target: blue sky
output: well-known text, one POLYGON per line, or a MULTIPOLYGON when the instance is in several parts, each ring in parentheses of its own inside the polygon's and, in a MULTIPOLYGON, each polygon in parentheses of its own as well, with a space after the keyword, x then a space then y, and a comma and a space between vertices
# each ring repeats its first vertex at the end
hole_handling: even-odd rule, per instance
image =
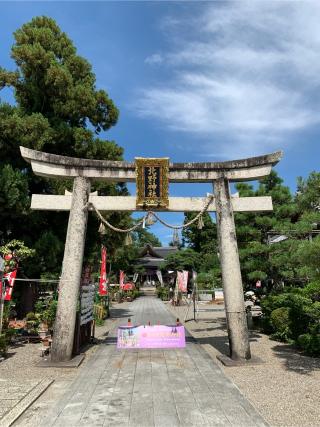
MULTIPOLYGON (((125 147, 125 158, 132 161, 135 156, 169 157, 173 161, 214 161, 257 155, 283 149, 284 157, 276 169, 293 192, 297 176, 306 176, 313 170, 319 170, 320 148, 318 137, 320 133, 319 95, 320 57, 320 1, 288 2, 284 1, 190 2, 132 2, 1 2, 0 49, 0 65, 13 70, 14 65, 10 58, 10 48, 13 43, 13 31, 36 15, 50 15, 73 41, 79 53, 90 61, 97 78, 97 87, 106 90, 120 110, 120 119, 117 125, 104 136, 125 147)), ((210 185, 177 185, 171 185, 171 195, 204 195, 211 190, 210 185)), ((157 224, 152 229, 166 244, 170 239, 170 232, 157 224)), ((175 223, 181 222, 183 216, 178 214, 163 214, 164 218, 175 223)), ((3 99, 10 99, 11 93, 7 91, 0 94, 3 99)))

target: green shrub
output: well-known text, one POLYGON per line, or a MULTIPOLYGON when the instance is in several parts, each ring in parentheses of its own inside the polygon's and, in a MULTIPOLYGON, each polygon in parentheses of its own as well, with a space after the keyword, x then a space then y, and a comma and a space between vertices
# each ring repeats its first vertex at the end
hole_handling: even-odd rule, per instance
POLYGON ((17 333, 17 331, 13 328, 9 328, 5 330, 5 333, 4 331, 6 337, 7 343, 11 343, 13 339, 13 338, 17 333))
POLYGON ((275 332, 272 335, 273 338, 278 339, 282 341, 287 341, 290 337, 291 333, 290 326, 290 308, 286 307, 279 307, 272 311, 270 317, 270 322, 275 332))
POLYGON ((320 283, 318 282, 313 282, 311 283, 310 283, 302 289, 300 290, 303 295, 309 298, 313 301, 315 302, 318 301, 319 303, 320 299, 320 283))
POLYGON ((0 354, 1 356, 5 356, 7 352, 8 344, 7 338, 5 334, 1 334, 0 337, 0 354))
POLYGON ((311 356, 320 356, 320 282, 313 282, 302 288, 286 288, 284 293, 271 295, 261 300, 261 304, 263 311, 262 324, 263 332, 270 333, 272 337, 279 340, 293 342, 307 354, 311 356))
MULTIPOLYGON (((38 301, 35 305, 35 309, 36 313, 35 315, 35 319, 39 319, 42 322, 47 323, 48 327, 48 328, 52 328, 53 325, 55 320, 57 307, 57 301, 52 299, 48 301, 38 301)), ((28 321, 28 316, 30 316, 32 321, 32 314, 34 313, 28 313, 27 316, 27 323, 28 321)))
POLYGON ((200 272, 197 277, 197 281, 198 289, 212 290, 215 288, 216 276, 214 273, 214 271, 211 271, 207 272, 200 272))
POLYGON ((97 317, 95 317, 95 325, 98 326, 103 326, 105 322, 105 320, 103 319, 101 319, 97 317))
POLYGON ((132 299, 132 300, 134 299, 133 290, 129 291, 124 291, 123 294, 124 299, 126 299, 128 297, 132 299))
POLYGON ((315 334, 305 333, 307 334, 303 334, 298 337, 297 342, 298 346, 307 354, 311 356, 320 356, 320 334, 315 334))
POLYGON ((134 289, 132 292, 133 298, 138 298, 140 295, 140 291, 138 289, 134 289))
POLYGON ((158 287, 156 291, 157 291, 157 295, 161 300, 166 301, 169 299, 169 293, 167 288, 163 287, 158 287))
POLYGON ((262 315, 260 318, 260 325, 259 325, 262 332, 268 335, 272 334, 274 331, 273 327, 270 322, 270 317, 267 316, 262 313, 262 315))
POLYGON ((56 317, 57 306, 58 302, 54 300, 53 300, 49 302, 47 309, 43 312, 43 317, 42 315, 43 320, 47 322, 49 328, 52 328, 56 317))
POLYGON ((37 317, 35 313, 33 312, 29 312, 28 314, 27 312, 26 319, 28 321, 36 321, 37 319, 37 317))
POLYGON ((26 324, 27 330, 30 335, 37 335, 38 333, 38 327, 40 322, 39 319, 34 312, 28 312, 26 316, 26 324))
MULTIPOLYGON (((294 291, 284 293, 277 295, 271 295, 261 301, 261 305, 263 312, 264 320, 262 321, 264 332, 268 333, 273 332, 278 333, 271 320, 271 314, 275 309, 283 307, 290 309, 289 314, 290 331, 288 331, 288 336, 295 340, 309 328, 310 324, 310 318, 309 311, 312 305, 312 300, 302 295, 300 290, 292 290, 294 291)), ((285 339, 283 335, 283 339, 285 339)))
POLYGON ((41 316, 41 315, 45 310, 47 306, 47 303, 45 301, 39 300, 35 303, 34 309, 36 314, 41 316))

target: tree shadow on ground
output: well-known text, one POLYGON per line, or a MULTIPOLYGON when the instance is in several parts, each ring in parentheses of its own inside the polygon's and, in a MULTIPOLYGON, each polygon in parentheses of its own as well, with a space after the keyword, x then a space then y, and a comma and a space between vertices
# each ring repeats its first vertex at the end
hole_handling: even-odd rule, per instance
POLYGON ((276 357, 283 359, 285 369, 291 371, 295 372, 299 374, 306 375, 310 374, 313 370, 320 370, 320 359, 307 356, 298 351, 293 345, 285 344, 276 344, 272 349, 276 357))
MULTIPOLYGON (((29 344, 27 340, 23 340, 25 341, 19 341, 13 342, 9 344, 9 348, 12 349, 23 347, 29 344)), ((36 344, 31 342, 30 344, 36 344)))
MULTIPOLYGON (((306 356, 297 350, 293 345, 278 343, 272 347, 274 354, 277 358, 283 359, 285 369, 291 371, 304 375, 309 374, 315 370, 320 370, 320 359, 306 356)), ((203 323, 208 324, 208 327, 200 328, 194 327, 189 330, 198 334, 209 332, 207 333, 220 331, 226 334, 222 336, 206 337, 197 337, 197 342, 201 344, 209 344, 223 354, 229 354, 229 344, 227 334, 226 318, 222 317, 220 317, 213 319, 198 319, 203 323)), ((250 330, 250 342, 257 341, 262 336, 257 330, 250 330)))
MULTIPOLYGON (((213 347, 217 350, 222 354, 228 355, 230 354, 229 345, 229 341, 227 336, 217 336, 215 337, 210 337, 196 338, 196 342, 202 345, 205 344, 211 345, 213 347)), ((250 333, 250 342, 257 342, 261 335, 250 333)))
POLYGON ((4 361, 16 355, 16 352, 14 351, 10 351, 10 348, 5 355, 4 359, 2 360, 4 361))
POLYGON ((110 319, 128 318, 132 317, 133 315, 132 311, 126 309, 118 308, 111 308, 110 313, 110 319))
POLYGON ((16 353, 15 349, 17 349, 21 347, 25 347, 27 345, 34 345, 39 343, 27 343, 29 342, 25 339, 23 340, 18 340, 14 341, 9 344, 7 352, 5 356, 4 360, 8 359, 14 356, 16 353))
POLYGON ((117 343, 117 337, 113 336, 110 336, 109 338, 108 336, 104 342, 105 345, 116 345, 117 343))
POLYGON ((206 344, 212 346, 222 354, 228 355, 230 354, 228 337, 222 336, 218 336, 216 337, 211 337, 197 338, 196 341, 197 343, 202 345, 206 344))
MULTIPOLYGON (((227 335, 227 328, 226 321, 225 317, 218 317, 220 318, 210 319, 199 319, 199 322, 204 323, 208 323, 210 326, 208 328, 198 327, 200 328, 191 327, 190 331, 198 333, 204 332, 215 331, 219 330, 224 331, 227 335)), ((194 325, 197 325, 197 322, 195 322, 194 325)))
MULTIPOLYGON (((226 321, 225 317, 220 317, 213 319, 198 319, 202 323, 208 324, 208 327, 191 327, 190 331, 198 334, 205 333, 216 332, 220 331, 220 335, 213 336, 209 336, 201 337, 198 336, 194 339, 200 344, 207 344, 212 346, 222 354, 229 355, 230 353, 229 346, 229 342, 227 332, 227 328, 226 321), (222 331, 223 335, 221 335, 222 331)), ((258 331, 252 331, 251 329, 249 338, 250 342, 256 342, 262 336, 256 332, 258 331)))

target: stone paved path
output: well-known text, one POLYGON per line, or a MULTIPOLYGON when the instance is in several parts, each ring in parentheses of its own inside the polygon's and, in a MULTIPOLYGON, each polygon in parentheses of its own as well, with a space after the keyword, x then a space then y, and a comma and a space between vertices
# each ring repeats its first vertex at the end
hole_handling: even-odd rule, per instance
MULTIPOLYGON (((116 337, 115 329, 104 345, 100 345, 99 349, 91 358, 62 398, 49 412, 43 424, 45 426, 76 426, 80 425, 95 426, 163 426, 167 427, 201 425, 218 426, 266 426, 265 422, 252 406, 242 395, 232 382, 228 380, 219 367, 201 347, 189 338, 186 349, 148 350, 117 350, 115 345, 116 337)), ((153 297, 141 297, 130 304, 130 312, 124 311, 121 316, 120 324, 125 324, 130 316, 133 324, 144 324, 150 323, 172 324, 175 320, 161 301, 153 297)))

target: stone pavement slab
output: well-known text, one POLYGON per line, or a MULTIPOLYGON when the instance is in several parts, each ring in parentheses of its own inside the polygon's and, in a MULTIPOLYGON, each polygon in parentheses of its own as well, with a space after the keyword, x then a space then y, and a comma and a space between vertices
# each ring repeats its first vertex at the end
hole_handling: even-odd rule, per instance
MULTIPOLYGON (((80 425, 95 426, 195 426, 199 425, 216 426, 266 426, 267 424, 231 381, 227 379, 221 369, 195 341, 187 339, 186 349, 148 349, 116 350, 116 330, 114 330, 104 344, 100 345, 97 351, 80 371, 78 376, 67 389, 62 399, 55 404, 41 425, 46 426, 76 426, 80 425)), ((129 308, 132 324, 172 324, 176 321, 162 302, 154 297, 145 296, 134 301, 129 308)), ((120 324, 126 325, 128 312, 125 318, 121 319, 120 324)))
POLYGON ((12 385, 12 382, 8 380, 1 380, 1 391, 2 393, 0 399, 0 427, 10 427, 31 404, 50 386, 53 380, 49 379, 45 379, 40 381, 34 380, 24 381, 23 383, 12 385))

